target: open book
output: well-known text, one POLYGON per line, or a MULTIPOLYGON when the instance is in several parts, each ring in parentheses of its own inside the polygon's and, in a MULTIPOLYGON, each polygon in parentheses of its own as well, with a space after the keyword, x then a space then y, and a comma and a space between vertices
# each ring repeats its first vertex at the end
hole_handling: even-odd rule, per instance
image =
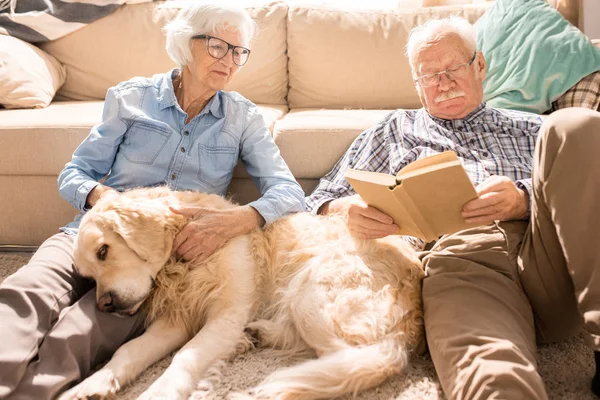
POLYGON ((474 187, 456 154, 451 150, 442 153, 420 159, 409 164, 400 170, 396 176, 380 173, 347 169, 345 176, 347 180, 366 203, 389 215, 400 228, 399 234, 421 238, 428 242, 437 239, 442 235, 451 233, 478 225, 466 223, 461 214, 464 204, 478 197, 474 187))

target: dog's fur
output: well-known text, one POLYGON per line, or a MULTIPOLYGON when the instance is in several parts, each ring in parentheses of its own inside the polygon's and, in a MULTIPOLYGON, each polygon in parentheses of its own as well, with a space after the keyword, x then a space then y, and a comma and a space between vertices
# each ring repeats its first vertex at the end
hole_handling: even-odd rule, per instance
POLYGON ((148 328, 143 335, 123 345, 103 368, 63 395, 60 400, 108 397, 139 375, 142 371, 174 350, 181 348, 164 374, 150 386, 140 399, 186 399, 208 368, 218 360, 233 354, 247 338, 248 331, 258 339, 261 346, 283 349, 291 354, 313 349, 319 358, 273 373, 256 387, 237 397, 263 399, 308 399, 334 397, 378 385, 391 375, 402 372, 407 363, 409 353, 422 347, 424 343, 420 291, 423 274, 421 265, 414 252, 401 238, 393 236, 376 240, 360 240, 353 238, 340 218, 317 217, 304 213, 283 218, 267 227, 233 239, 202 263, 176 261, 172 253, 173 238, 189 222, 182 216, 169 211, 169 206, 197 206, 225 209, 236 205, 218 196, 191 192, 173 192, 165 188, 131 190, 120 195, 104 196, 83 218, 74 251, 75 265, 81 274, 96 279, 98 302, 105 301, 107 292, 111 294, 114 311, 133 314, 143 305, 148 328))

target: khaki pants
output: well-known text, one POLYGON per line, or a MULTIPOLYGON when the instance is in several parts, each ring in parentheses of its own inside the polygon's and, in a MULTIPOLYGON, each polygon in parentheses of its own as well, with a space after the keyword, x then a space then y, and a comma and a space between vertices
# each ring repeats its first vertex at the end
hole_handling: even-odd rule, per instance
POLYGON ((96 365, 108 359, 121 344, 142 332, 143 322, 140 316, 126 318, 98 311, 96 307, 94 283, 75 274, 72 265, 73 237, 62 233, 54 236, 43 243, 28 264, 0 283, 0 399, 39 400, 50 399, 88 375, 96 365))
POLYGON ((449 399, 547 399, 547 394, 536 365, 536 342, 557 341, 571 336, 584 327, 592 349, 600 350, 600 205, 600 181, 596 174, 600 167, 600 112, 573 108, 556 112, 543 124, 537 144, 533 177, 534 197, 530 224, 519 221, 505 222, 464 231, 443 237, 431 250, 421 255, 428 274, 424 281, 423 294, 427 339, 431 354, 444 391, 449 399))

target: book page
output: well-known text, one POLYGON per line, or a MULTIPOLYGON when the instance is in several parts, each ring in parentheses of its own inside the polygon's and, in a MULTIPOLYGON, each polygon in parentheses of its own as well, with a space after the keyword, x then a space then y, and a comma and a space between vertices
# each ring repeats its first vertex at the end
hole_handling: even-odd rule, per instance
POLYGON ((420 169, 428 167, 434 165, 447 162, 456 161, 460 162, 455 152, 451 151, 446 151, 441 153, 426 157, 415 161, 407 165, 398 171, 397 176, 403 174, 420 169))
POLYGON ((408 171, 402 170, 397 174, 396 180, 399 181, 421 174, 429 173, 437 170, 444 169, 454 166, 462 166, 461 162, 457 158, 457 160, 448 161, 437 164, 428 165, 417 169, 409 169, 408 171))
POLYGON ((392 187, 396 185, 396 179, 393 175, 368 171, 364 171, 352 169, 348 169, 345 174, 346 179, 352 184, 348 179, 363 181, 384 186, 390 186, 392 187))

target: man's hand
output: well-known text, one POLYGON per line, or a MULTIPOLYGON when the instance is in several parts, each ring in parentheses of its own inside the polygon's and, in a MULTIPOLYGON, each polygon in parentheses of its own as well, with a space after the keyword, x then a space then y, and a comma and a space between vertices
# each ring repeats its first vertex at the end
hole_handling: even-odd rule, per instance
POLYGON ((503 221, 523 219, 527 216, 529 200, 529 196, 527 192, 516 187, 514 182, 507 177, 493 175, 480 184, 476 188, 479 197, 465 204, 463 208, 462 215, 468 223, 479 223, 486 224, 497 220, 503 221))
POLYGON ((230 239, 236 236, 250 232, 253 228, 258 228, 264 224, 264 219, 252 206, 242 206, 231 209, 220 210, 198 207, 187 207, 171 208, 171 211, 189 218, 189 222, 176 236, 173 243, 173 250, 178 258, 187 261, 194 260, 199 262, 204 260, 220 248, 230 239))
POLYGON ((334 200, 327 204, 323 208, 324 214, 339 214, 343 216, 352 235, 359 238, 370 239, 381 238, 389 235, 398 233, 399 227, 393 221, 391 217, 373 207, 368 206, 359 195, 355 195, 334 200))

